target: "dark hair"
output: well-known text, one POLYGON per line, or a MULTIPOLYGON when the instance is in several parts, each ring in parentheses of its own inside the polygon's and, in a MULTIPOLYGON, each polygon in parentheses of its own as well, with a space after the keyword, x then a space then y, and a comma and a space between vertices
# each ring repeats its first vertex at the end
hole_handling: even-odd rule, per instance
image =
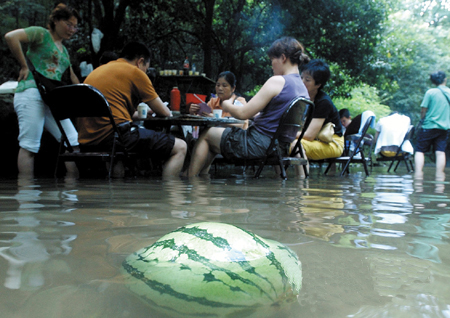
POLYGON ((150 55, 151 55, 150 51, 146 45, 140 42, 134 41, 125 45, 120 54, 120 57, 132 61, 136 59, 143 58, 147 64, 150 60, 150 55))
POLYGON ((339 115, 342 120, 343 117, 350 118, 350 113, 348 109, 344 108, 344 109, 339 110, 339 115))
POLYGON ((53 10, 49 17, 48 26, 51 30, 55 30, 55 23, 56 21, 65 20, 65 21, 71 19, 69 18, 74 17, 79 21, 80 21, 80 17, 77 11, 73 8, 62 3, 59 3, 53 10))
POLYGON ((313 77, 314 80, 316 85, 320 84, 322 85, 319 87, 319 91, 320 90, 325 86, 331 75, 331 73, 328 64, 326 63, 322 60, 318 59, 313 59, 308 63, 301 66, 301 72, 304 72, 308 74, 313 77))
POLYGON ((218 75, 217 80, 221 78, 225 78, 225 80, 229 83, 232 88, 236 87, 236 78, 234 74, 232 72, 228 71, 224 71, 218 75))
POLYGON ((117 60, 118 59, 118 55, 115 52, 111 51, 104 51, 99 60, 99 64, 101 65, 106 64, 111 61, 117 60))
POLYGON ((294 38, 290 37, 284 37, 277 40, 272 44, 267 53, 270 58, 279 58, 284 54, 290 60, 292 64, 302 65, 310 60, 308 56, 304 52, 304 48, 302 44, 294 38))
POLYGON ((433 84, 438 85, 442 84, 444 81, 446 77, 446 74, 442 71, 437 71, 430 74, 430 79, 433 84))

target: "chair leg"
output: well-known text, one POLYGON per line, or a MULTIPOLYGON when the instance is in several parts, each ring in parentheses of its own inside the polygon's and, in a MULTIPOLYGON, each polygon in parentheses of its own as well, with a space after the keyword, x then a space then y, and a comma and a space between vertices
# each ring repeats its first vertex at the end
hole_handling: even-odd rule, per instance
POLYGON ((392 168, 394 161, 395 160, 392 160, 387 171, 388 172, 390 172, 391 167, 392 168))
POLYGON ((364 171, 365 169, 366 176, 369 176, 370 174, 368 170, 367 164, 366 161, 363 161, 364 171))
POLYGON ((304 165, 303 166, 303 167, 305 178, 308 178, 309 176, 309 174, 307 170, 309 170, 307 168, 307 164, 306 164, 304 165))
POLYGON ((335 162, 336 161, 330 161, 328 164, 328 165, 324 173, 324 175, 326 175, 330 169, 331 167, 335 162))
POLYGON ((255 174, 254 177, 255 178, 257 179, 257 177, 258 179, 265 165, 266 161, 265 158, 263 162, 261 162, 261 163, 258 168, 258 169, 255 174))
POLYGON ((397 160, 397 163, 394 169, 394 171, 395 173, 400 163, 400 160, 397 160))

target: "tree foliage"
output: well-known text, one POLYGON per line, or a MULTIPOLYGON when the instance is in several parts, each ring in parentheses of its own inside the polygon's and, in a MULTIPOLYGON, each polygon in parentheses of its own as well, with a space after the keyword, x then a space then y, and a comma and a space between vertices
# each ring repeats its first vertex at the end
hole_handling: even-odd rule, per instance
POLYGON ((409 1, 397 11, 391 14, 389 20, 385 25, 382 39, 377 49, 377 53, 370 62, 365 74, 366 82, 379 88, 381 96, 385 97, 385 103, 393 109, 408 115, 414 120, 418 120, 420 112, 419 107, 424 94, 431 86, 429 75, 432 71, 441 70, 448 72, 448 67, 450 60, 448 55, 449 37, 448 30, 441 26, 429 23, 429 13, 423 14, 417 13, 416 9, 423 8, 423 1, 415 1, 416 5, 409 1))
MULTIPOLYGON (((71 49, 71 57, 76 66, 82 59, 90 59, 95 65, 101 53, 105 50, 119 50, 129 40, 141 40, 150 46, 154 55, 152 60, 153 66, 164 68, 181 65, 186 55, 212 78, 222 71, 231 69, 238 77, 238 88, 242 91, 248 91, 261 84, 272 74, 266 50, 275 39, 285 35, 294 36, 304 43, 311 56, 325 59, 339 66, 340 73, 350 75, 345 78, 346 85, 359 82, 358 76, 365 67, 367 58, 373 51, 384 15, 383 1, 354 0, 350 7, 345 0, 269 0, 265 1, 243 0, 159 0, 149 1, 127 0, 88 0, 71 2, 77 8, 83 18, 80 22, 81 30, 68 45, 71 49), (100 53, 93 53, 90 36, 94 28, 100 29, 104 33, 100 53)), ((6 26, 10 29, 36 24, 45 25, 43 16, 47 16, 55 1, 34 0, 26 2, 39 6, 40 10, 35 10, 38 19, 20 12, 9 12, 2 6, 0 10, 1 15, 21 20, 17 23, 10 23, 6 26)), ((340 89, 334 89, 335 94, 341 94, 340 89)), ((10 2, 18 3, 24 0, 15 0, 10 2)), ((345 81, 341 79, 337 83, 345 81)))

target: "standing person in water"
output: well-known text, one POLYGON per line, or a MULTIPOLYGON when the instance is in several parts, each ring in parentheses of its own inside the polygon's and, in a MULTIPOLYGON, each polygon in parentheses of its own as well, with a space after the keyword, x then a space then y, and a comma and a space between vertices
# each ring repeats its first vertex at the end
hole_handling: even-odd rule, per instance
POLYGON ((435 153, 436 161, 436 178, 441 179, 445 179, 446 154, 445 154, 450 126, 450 90, 446 85, 447 81, 446 74, 442 71, 436 71, 430 75, 430 80, 436 87, 428 90, 425 95, 421 105, 421 119, 423 123, 418 135, 416 144, 415 163, 415 177, 420 179, 423 178, 423 169, 425 161, 425 153, 429 151, 432 145, 435 153))
MULTIPOLYGON (((309 98, 308 92, 300 77, 299 67, 310 60, 305 53, 302 44, 292 37, 285 37, 275 41, 268 50, 268 55, 271 61, 274 76, 268 79, 261 89, 247 104, 242 106, 233 104, 238 97, 234 96, 222 102, 223 111, 228 112, 234 117, 243 120, 251 118, 260 113, 254 120, 253 124, 246 130, 238 127, 231 127, 223 128, 215 127, 207 129, 199 138, 194 148, 188 173, 190 177, 208 173, 210 166, 216 155, 220 153, 227 159, 259 158, 264 155, 277 128, 280 118, 295 97, 302 97, 309 98)), ((295 132, 283 134, 281 146, 287 149, 295 137, 295 132)))
MULTIPOLYGON (((61 134, 48 106, 43 101, 37 88, 34 78, 27 65, 26 57, 28 57, 38 72, 51 79, 60 81, 64 72, 69 68, 71 82, 75 84, 80 82, 72 69, 68 52, 63 44, 63 40, 68 40, 77 32, 79 16, 76 10, 61 3, 56 6, 50 15, 47 29, 36 26, 10 31, 5 35, 5 39, 13 55, 20 64, 19 81, 14 98, 14 108, 17 114, 19 125, 19 146, 18 163, 19 177, 34 177, 34 155, 39 152, 41 139, 44 127, 59 141, 61 134), (21 44, 28 44, 28 50, 25 57, 21 44)), ((71 145, 78 146, 78 134, 69 118, 60 122, 68 135, 71 145)), ((76 176, 78 171, 74 162, 67 162, 66 166, 69 176, 76 176)))

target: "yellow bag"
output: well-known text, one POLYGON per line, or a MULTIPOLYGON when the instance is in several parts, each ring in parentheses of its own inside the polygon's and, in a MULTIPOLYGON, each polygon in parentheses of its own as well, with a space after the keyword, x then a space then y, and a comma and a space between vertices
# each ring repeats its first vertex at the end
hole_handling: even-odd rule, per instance
POLYGON ((319 133, 317 137, 317 139, 323 142, 328 143, 333 142, 334 129, 335 125, 331 122, 329 122, 323 126, 319 133))

